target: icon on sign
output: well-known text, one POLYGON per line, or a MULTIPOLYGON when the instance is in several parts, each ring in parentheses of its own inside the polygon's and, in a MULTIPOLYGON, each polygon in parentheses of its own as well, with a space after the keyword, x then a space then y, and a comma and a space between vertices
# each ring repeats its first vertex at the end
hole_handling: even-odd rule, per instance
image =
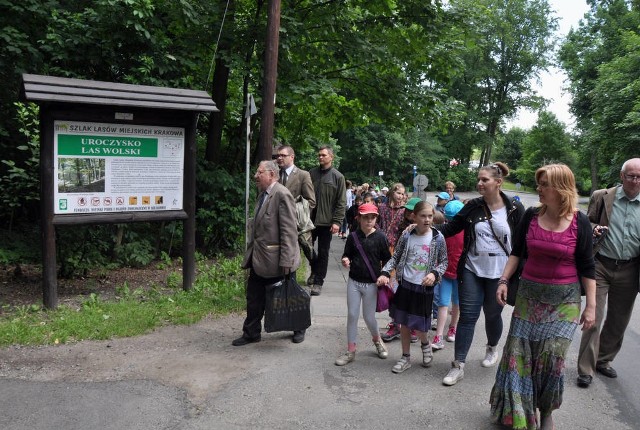
POLYGON ((163 196, 155 196, 155 204, 157 205, 161 205, 163 202, 163 196))
POLYGON ((124 197, 116 197, 116 204, 117 206, 121 206, 125 204, 125 200, 124 197))
POLYGON ((67 200, 68 199, 60 199, 59 202, 59 210, 66 210, 68 209, 67 200))
POLYGON ((94 206, 99 206, 100 204, 100 198, 98 197, 93 197, 91 200, 91 205, 94 206))
POLYGON ((103 200, 103 204, 106 206, 111 206, 112 202, 112 201, 111 197, 105 197, 103 200))
POLYGON ((84 197, 79 197, 78 200, 78 206, 86 206, 87 202, 86 198, 84 197))
POLYGON ((137 196, 130 196, 129 199, 129 205, 137 205, 137 196))
POLYGON ((150 205, 150 196, 143 196, 142 199, 142 204, 145 205, 150 205))

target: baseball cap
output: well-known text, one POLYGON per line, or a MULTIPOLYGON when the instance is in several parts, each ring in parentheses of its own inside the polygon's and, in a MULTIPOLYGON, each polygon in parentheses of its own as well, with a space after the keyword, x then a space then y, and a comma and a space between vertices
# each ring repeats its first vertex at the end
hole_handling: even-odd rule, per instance
POLYGON ((461 209, 464 205, 461 201, 457 200, 452 200, 447 203, 444 208, 444 214, 446 219, 449 220, 453 219, 453 218, 461 209))
POLYGON ((410 199, 409 199, 404 206, 407 209, 411 211, 413 211, 415 207, 416 204, 422 200, 418 197, 414 197, 410 199))
POLYGON ((437 194, 437 198, 441 199, 448 200, 451 198, 449 194, 446 192, 439 192, 441 193, 437 194))
POLYGON ((390 189, 388 187, 384 186, 382 189, 382 191, 387 191, 390 189))
POLYGON ((363 204, 358 207, 358 211, 359 215, 374 214, 378 215, 378 209, 376 205, 370 203, 367 203, 363 204))

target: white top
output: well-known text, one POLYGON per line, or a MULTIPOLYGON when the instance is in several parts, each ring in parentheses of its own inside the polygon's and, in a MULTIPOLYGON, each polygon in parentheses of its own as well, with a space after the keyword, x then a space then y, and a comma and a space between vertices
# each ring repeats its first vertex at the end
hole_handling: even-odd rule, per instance
POLYGON ((480 222, 475 225, 476 240, 470 247, 465 267, 475 274, 479 277, 490 279, 496 279, 500 277, 508 259, 508 256, 496 239, 496 235, 510 253, 512 247, 510 229, 507 220, 507 212, 505 207, 492 212, 492 219, 480 222), (492 223, 494 235, 488 222, 492 223))
POLYGON ((410 234, 407 243, 407 257, 403 272, 403 279, 415 284, 422 284, 423 278, 427 275, 430 268, 428 266, 429 261, 430 245, 433 238, 433 233, 431 229, 424 235, 410 234))

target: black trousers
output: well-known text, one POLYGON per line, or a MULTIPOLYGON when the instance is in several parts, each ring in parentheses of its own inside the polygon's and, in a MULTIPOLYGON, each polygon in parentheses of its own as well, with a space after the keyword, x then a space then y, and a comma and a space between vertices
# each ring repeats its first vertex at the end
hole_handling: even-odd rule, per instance
POLYGON ((255 339, 261 337, 262 325, 262 319, 265 313, 266 293, 265 287, 284 279, 284 277, 266 278, 258 276, 251 268, 246 290, 247 315, 243 325, 243 337, 251 339, 255 339))
POLYGON ((312 238, 315 245, 316 239, 318 243, 318 249, 317 254, 311 262, 311 270, 314 277, 314 284, 322 286, 327 273, 329 254, 332 239, 331 226, 316 226, 312 233, 312 238))

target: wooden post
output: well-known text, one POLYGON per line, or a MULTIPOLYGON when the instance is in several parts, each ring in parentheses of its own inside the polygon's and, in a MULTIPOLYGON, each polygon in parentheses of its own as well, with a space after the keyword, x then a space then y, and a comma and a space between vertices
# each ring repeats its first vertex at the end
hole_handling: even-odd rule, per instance
POLYGON ((187 215, 183 223, 183 289, 187 291, 191 289, 195 280, 195 242, 196 224, 195 220, 196 204, 195 200, 196 192, 196 164, 197 146, 196 141, 197 113, 192 113, 191 123, 185 130, 184 184, 183 185, 183 208, 187 215))
POLYGON ((266 44, 265 57, 265 68, 264 87, 262 103, 261 119, 258 157, 259 161, 271 159, 272 153, 272 145, 274 129, 275 96, 276 90, 279 38, 280 16, 280 0, 269 0, 266 44))
POLYGON ((41 107, 40 116, 40 140, 41 144, 40 153, 41 207, 42 261, 43 303, 46 308, 53 309, 58 307, 55 228, 53 224, 54 208, 54 187, 56 183, 52 175, 53 169, 53 120, 49 111, 46 107, 41 107))

